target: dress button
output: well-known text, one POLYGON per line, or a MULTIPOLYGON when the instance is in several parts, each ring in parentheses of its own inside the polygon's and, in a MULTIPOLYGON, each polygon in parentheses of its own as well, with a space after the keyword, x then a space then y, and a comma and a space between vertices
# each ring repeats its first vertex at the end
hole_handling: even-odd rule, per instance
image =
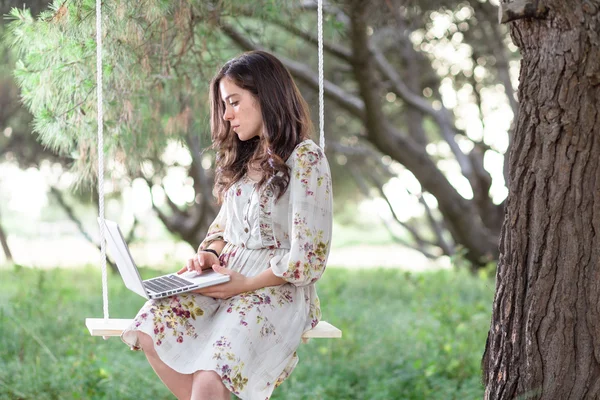
POLYGON ((245 244, 243 242, 241 245, 242 248, 245 248, 245 244))
POLYGON ((249 230, 250 229, 246 228, 244 229, 245 233, 248 233, 249 230))

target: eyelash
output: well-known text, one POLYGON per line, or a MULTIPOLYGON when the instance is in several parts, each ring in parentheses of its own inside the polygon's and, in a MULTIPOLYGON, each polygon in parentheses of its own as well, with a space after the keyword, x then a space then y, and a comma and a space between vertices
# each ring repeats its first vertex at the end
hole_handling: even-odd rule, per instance
POLYGON ((230 103, 231 106, 235 106, 240 102, 235 101, 235 102, 230 103))

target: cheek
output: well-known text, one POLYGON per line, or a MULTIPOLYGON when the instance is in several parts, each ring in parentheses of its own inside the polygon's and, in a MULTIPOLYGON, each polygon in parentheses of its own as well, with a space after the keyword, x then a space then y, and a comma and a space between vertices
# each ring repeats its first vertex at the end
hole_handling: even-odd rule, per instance
POLYGON ((253 114, 254 120, 258 123, 262 123, 262 114, 261 114, 260 110, 253 109, 253 114))

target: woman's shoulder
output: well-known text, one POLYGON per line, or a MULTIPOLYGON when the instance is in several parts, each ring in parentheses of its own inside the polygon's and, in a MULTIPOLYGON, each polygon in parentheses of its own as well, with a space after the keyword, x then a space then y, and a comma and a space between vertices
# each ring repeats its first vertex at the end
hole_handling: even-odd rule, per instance
POLYGON ((304 158, 308 158, 312 161, 317 161, 324 158, 324 153, 320 147, 311 139, 306 139, 297 145, 294 149, 287 162, 289 164, 294 165, 299 160, 304 158))

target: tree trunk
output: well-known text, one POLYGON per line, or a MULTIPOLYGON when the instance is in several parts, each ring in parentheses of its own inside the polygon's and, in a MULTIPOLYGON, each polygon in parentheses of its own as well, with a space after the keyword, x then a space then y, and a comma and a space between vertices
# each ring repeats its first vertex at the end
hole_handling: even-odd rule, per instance
POLYGON ((485 384, 485 399, 600 399, 600 249, 598 235, 600 228, 600 4, 596 1, 546 0, 548 14, 526 19, 521 18, 511 23, 511 35, 522 54, 519 94, 520 109, 510 156, 509 193, 500 244, 500 257, 491 325, 482 364, 485 384))
POLYGON ((2 247, 7 262, 12 262, 13 258, 10 249, 8 245, 7 236, 3 228, 1 222, 1 218, 0 220, 0 243, 2 247))
POLYGON ((390 125, 384 116, 381 106, 381 98, 376 81, 369 48, 367 29, 367 14, 369 3, 361 0, 354 0, 350 12, 351 27, 350 34, 354 59, 352 67, 359 87, 359 91, 364 102, 364 122, 369 140, 383 153, 389 155, 413 173, 424 189, 436 197, 439 209, 442 214, 449 230, 456 242, 464 246, 466 250, 465 257, 475 265, 483 265, 495 258, 498 252, 497 239, 484 225, 472 202, 463 198, 450 183, 427 153, 425 148, 390 125))

